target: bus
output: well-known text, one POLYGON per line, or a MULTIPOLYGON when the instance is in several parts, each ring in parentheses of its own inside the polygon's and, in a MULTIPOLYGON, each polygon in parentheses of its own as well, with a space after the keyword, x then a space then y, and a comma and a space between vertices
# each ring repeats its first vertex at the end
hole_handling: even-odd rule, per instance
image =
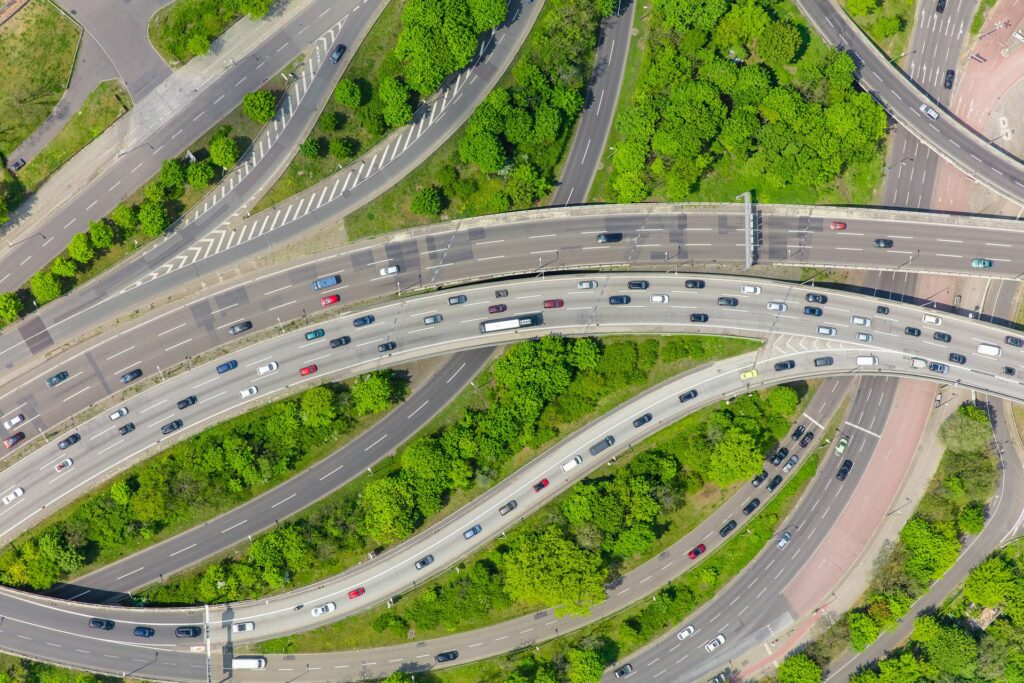
POLYGON ((532 314, 509 318, 487 321, 480 323, 479 327, 481 333, 497 332, 510 330, 542 324, 543 320, 541 314, 532 314))

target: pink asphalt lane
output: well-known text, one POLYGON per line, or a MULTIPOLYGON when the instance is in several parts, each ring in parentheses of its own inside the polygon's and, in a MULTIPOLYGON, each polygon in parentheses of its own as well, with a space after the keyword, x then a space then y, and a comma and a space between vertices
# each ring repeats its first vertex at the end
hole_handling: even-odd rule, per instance
MULTIPOLYGON (((745 679, 767 666, 783 658, 797 645, 824 612, 822 608, 830 591, 841 582, 881 524, 909 469, 933 404, 935 385, 929 382, 904 380, 900 382, 892 406, 891 415, 897 417, 888 421, 862 476, 830 533, 783 591, 795 615, 807 615, 799 622, 787 640, 781 642, 773 654, 740 671, 740 678, 745 679)), ((822 469, 828 473, 834 468, 830 453, 822 464, 822 469)))

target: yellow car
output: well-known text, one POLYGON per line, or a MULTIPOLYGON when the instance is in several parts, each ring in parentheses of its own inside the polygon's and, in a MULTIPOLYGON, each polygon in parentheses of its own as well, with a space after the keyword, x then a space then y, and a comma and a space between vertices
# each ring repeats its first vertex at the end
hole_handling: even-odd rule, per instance
POLYGON ((758 375, 758 371, 755 369, 751 369, 740 374, 740 380, 748 380, 753 378, 758 375))

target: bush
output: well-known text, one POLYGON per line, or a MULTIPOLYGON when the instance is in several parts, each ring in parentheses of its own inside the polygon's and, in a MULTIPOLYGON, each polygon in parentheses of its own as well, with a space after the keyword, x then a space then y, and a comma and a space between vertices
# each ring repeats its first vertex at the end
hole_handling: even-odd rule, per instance
POLYGON ((870 616, 862 612, 849 612, 846 617, 852 645, 854 649, 860 652, 864 650, 877 638, 881 631, 878 625, 872 620, 870 616))
POLYGON ((299 151, 310 160, 314 160, 323 156, 323 138, 310 138, 299 144, 299 151))
POLYGON ((958 516, 957 523, 960 530, 963 534, 975 535, 981 532, 984 526, 985 520, 985 507, 981 504, 976 502, 968 505, 961 510, 958 516))
POLYGON ((779 666, 777 672, 777 683, 820 683, 822 679, 822 669, 806 655, 798 653, 787 657, 779 666))
POLYGON ((438 215, 442 209, 444 198, 440 190, 435 186, 429 186, 422 189, 414 196, 411 206, 412 211, 421 215, 434 216, 438 215))
POLYGON ((985 451, 992 437, 992 428, 987 412, 973 405, 965 404, 959 408, 957 412, 945 420, 940 428, 940 436, 947 449, 956 453, 968 453, 985 451))
POLYGON ((329 145, 329 151, 331 156, 339 160, 348 159, 354 155, 355 150, 355 146, 352 140, 347 138, 335 138, 330 140, 329 145))
POLYGON ((266 124, 274 118, 276 111, 276 104, 275 99, 272 93, 266 90, 258 90, 246 94, 243 99, 242 105, 244 114, 255 122, 262 124, 266 124))
POLYGON ((362 88, 356 82, 349 79, 342 79, 337 85, 334 92, 334 98, 337 103, 342 105, 351 109, 356 109, 364 104, 362 88))
POLYGON ((317 123, 318 129, 326 133, 332 133, 336 131, 340 124, 340 120, 339 116, 336 112, 328 110, 323 113, 317 123))

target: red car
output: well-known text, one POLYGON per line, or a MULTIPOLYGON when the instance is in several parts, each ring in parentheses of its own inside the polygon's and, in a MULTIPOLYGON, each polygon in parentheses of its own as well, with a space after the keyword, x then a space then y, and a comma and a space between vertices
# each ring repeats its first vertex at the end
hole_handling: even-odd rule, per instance
POLYGON ((501 313, 507 310, 507 305, 503 304, 497 304, 489 306, 488 311, 489 314, 501 313))
POLYGON ((5 448, 11 448, 21 441, 25 438, 24 432, 18 432, 3 441, 5 448))
POLYGON ((846 222, 832 222, 830 225, 830 229, 834 231, 841 231, 846 229, 846 222))
POLYGON ((563 299, 553 299, 549 300, 544 300, 544 308, 558 308, 563 307, 564 303, 563 299))
POLYGON ((353 599, 361 596, 365 593, 365 589, 362 587, 349 591, 348 595, 349 599, 353 599))
POLYGON ((316 373, 318 369, 316 365, 313 364, 308 366, 301 368, 300 373, 301 376, 305 376, 310 375, 316 373))
POLYGON ((549 484, 549 480, 545 478, 536 483, 533 487, 536 493, 546 488, 549 484))
POLYGON ((690 559, 695 559, 706 551, 706 546, 703 544, 699 544, 688 553, 690 559))
POLYGON ((336 294, 323 297, 320 300, 321 305, 324 307, 340 302, 340 296, 336 294))

